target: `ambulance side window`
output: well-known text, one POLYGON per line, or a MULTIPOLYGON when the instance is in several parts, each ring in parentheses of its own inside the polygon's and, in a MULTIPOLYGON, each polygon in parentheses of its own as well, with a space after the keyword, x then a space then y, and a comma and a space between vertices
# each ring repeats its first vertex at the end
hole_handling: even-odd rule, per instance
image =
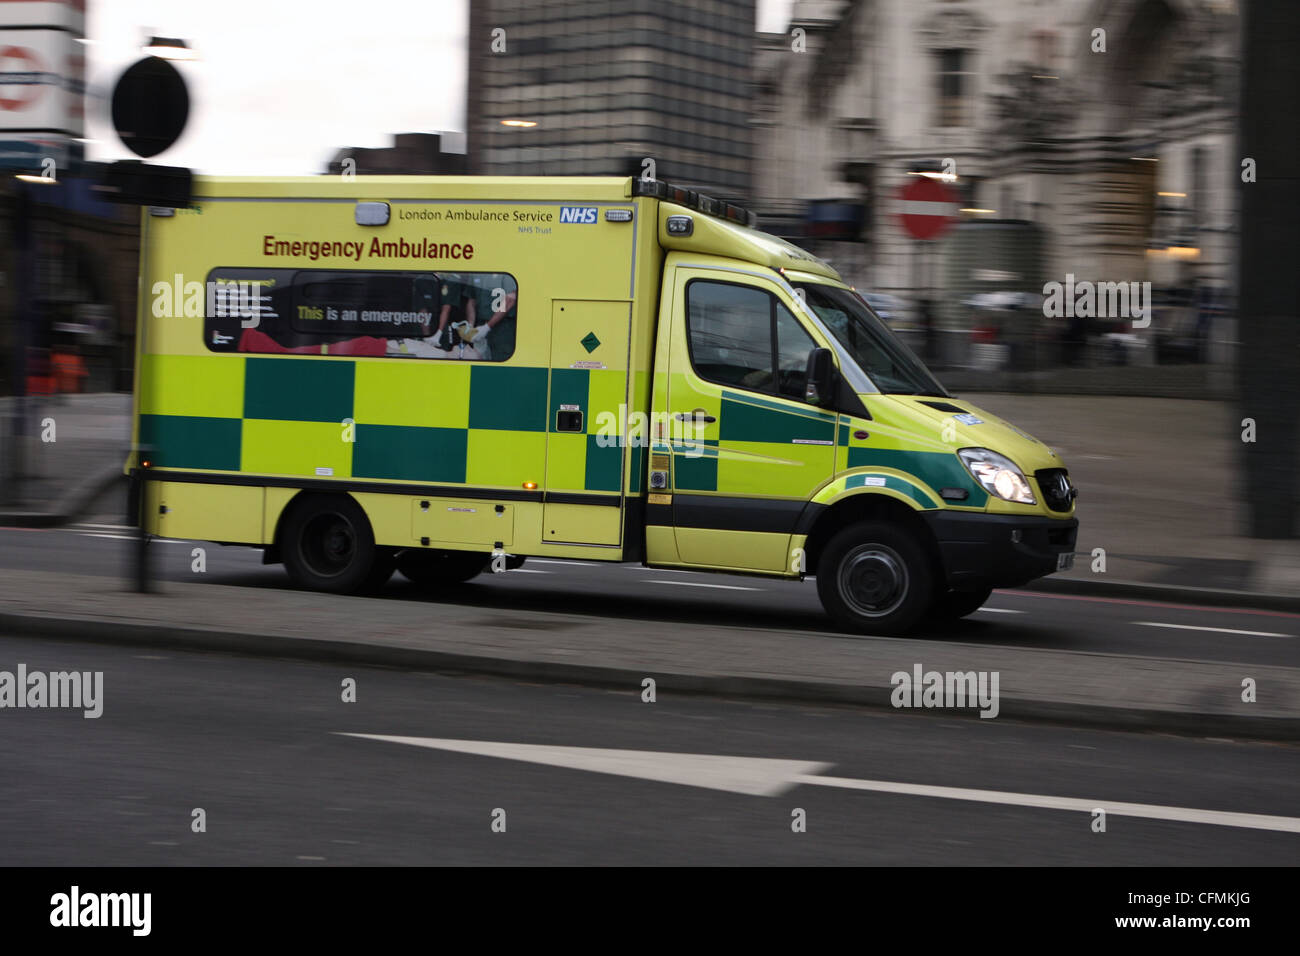
POLYGON ((774 295, 751 286, 704 280, 693 280, 687 284, 687 337, 692 366, 699 377, 714 383, 780 395, 798 400, 803 400, 808 355, 816 344, 795 317, 774 295))
POLYGON ((777 344, 778 352, 778 391, 784 396, 802 401, 805 397, 808 356, 817 344, 794 316, 779 301, 776 305, 777 344))
POLYGON ((771 391, 772 376, 771 296, 753 287, 694 279, 687 285, 687 311, 688 343, 692 365, 699 376, 711 382, 763 391, 771 391))

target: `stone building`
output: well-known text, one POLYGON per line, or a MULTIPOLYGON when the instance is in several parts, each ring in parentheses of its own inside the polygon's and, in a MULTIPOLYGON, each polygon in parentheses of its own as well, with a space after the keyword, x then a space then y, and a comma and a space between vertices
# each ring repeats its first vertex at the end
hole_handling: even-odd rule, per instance
MULTIPOLYGON (((861 225, 849 241, 806 240, 859 284, 912 301, 932 294, 947 325, 962 321, 961 299, 1005 285, 1031 293, 1050 280, 1149 282, 1158 290, 1213 290, 1218 303, 1230 298, 1234 272, 1235 187, 1241 170, 1234 148, 1239 25, 1233 0, 798 0, 785 33, 758 36, 756 66, 756 206, 766 227, 795 237, 819 226, 816 210, 831 201, 858 206, 861 225), (898 225, 898 192, 914 175, 949 171, 962 225, 932 243, 910 239, 898 225), (997 259, 990 220, 1029 239, 997 259), (1032 251, 1032 269, 1009 266, 1024 248, 1032 251)), ((1230 324, 1221 323, 1216 337, 1231 340, 1230 324)))

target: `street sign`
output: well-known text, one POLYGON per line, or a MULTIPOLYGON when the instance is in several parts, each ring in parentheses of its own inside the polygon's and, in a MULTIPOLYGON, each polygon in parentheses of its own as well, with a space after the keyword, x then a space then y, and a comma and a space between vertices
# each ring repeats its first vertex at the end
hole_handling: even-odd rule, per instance
POLYGON ((935 239, 945 232, 959 217, 959 200, 956 194, 943 183, 927 177, 918 177, 903 188, 899 195, 900 208, 899 217, 903 229, 912 238, 924 240, 935 239))
POLYGON ((50 75, 45 71, 42 60, 35 51, 27 47, 9 45, 0 48, 0 111, 21 111, 31 108, 42 97, 47 83, 58 83, 57 75, 48 79, 50 75))
POLYGON ((84 134, 84 52, 77 39, 84 36, 84 2, 50 2, 46 0, 0 1, 0 169, 59 178, 69 171, 73 146, 84 134))
POLYGON ((171 63, 158 57, 147 57, 138 61, 125 71, 115 87, 112 98, 112 123, 125 146, 137 155, 146 158, 152 157, 171 147, 180 136, 188 119, 190 102, 187 88, 181 75, 171 63))

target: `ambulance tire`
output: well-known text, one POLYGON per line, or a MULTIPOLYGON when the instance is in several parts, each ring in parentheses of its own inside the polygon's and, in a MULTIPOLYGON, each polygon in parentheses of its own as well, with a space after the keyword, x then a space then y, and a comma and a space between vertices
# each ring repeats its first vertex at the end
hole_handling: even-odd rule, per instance
POLYGON ((967 616, 978 610, 987 602, 992 592, 992 588, 983 588, 973 591, 948 591, 938 598, 929 615, 936 621, 953 621, 967 616))
POLYGON ((828 542, 818 561, 816 584, 823 607, 837 624, 848 631, 874 635, 894 635, 908 633, 922 620, 933 604, 935 589, 935 572, 932 560, 922 543, 906 530, 892 523, 880 521, 863 521, 845 527, 828 542))
POLYGON ((438 550, 408 550, 399 553, 397 557, 397 570, 415 585, 429 589, 437 589, 463 583, 475 577, 485 569, 492 556, 488 553, 438 550))
POLYGON ((285 518, 281 536, 281 546, 284 563, 291 578, 298 586, 320 591, 349 594, 365 590, 376 561, 376 548, 370 523, 363 509, 351 497, 344 495, 313 495, 298 500, 285 518))

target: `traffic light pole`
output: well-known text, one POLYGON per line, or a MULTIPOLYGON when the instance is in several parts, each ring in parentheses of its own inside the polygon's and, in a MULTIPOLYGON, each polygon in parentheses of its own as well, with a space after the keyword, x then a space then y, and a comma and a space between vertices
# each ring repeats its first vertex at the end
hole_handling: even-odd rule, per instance
POLYGON ((1255 424, 1249 441, 1243 436, 1240 460, 1246 474, 1240 483, 1246 503, 1247 532, 1252 538, 1294 538, 1300 535, 1300 329, 1296 315, 1300 300, 1300 270, 1296 269, 1297 214, 1300 210, 1300 149, 1294 117, 1300 78, 1294 49, 1300 30, 1300 5, 1293 0, 1248 0, 1242 6, 1242 69, 1239 152, 1234 177, 1241 197, 1238 259, 1239 413, 1243 433, 1248 419, 1255 424))

